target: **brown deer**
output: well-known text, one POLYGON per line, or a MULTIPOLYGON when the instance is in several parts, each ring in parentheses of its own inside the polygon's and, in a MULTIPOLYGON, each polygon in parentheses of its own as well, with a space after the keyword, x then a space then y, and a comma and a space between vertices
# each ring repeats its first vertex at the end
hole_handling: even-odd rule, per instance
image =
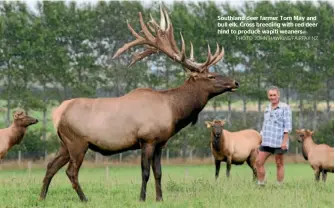
POLYGON ((23 139, 27 130, 28 126, 32 125, 37 123, 39 121, 37 119, 27 115, 25 111, 19 110, 14 112, 13 117, 13 122, 8 128, 0 129, 0 160, 4 158, 11 147, 20 143, 23 139))
POLYGON ((317 144, 313 141, 312 136, 314 132, 310 130, 306 129, 298 129, 297 128, 296 133, 298 136, 298 142, 302 143, 302 151, 303 157, 307 160, 314 171, 315 176, 315 180, 318 182, 320 179, 320 173, 322 173, 322 179, 325 183, 327 176, 327 172, 331 172, 334 173, 334 148, 330 147, 329 145, 323 144, 317 144))
POLYGON ((223 129, 225 122, 224 120, 214 120, 212 121, 206 121, 207 128, 211 128, 211 150, 213 155, 215 159, 215 178, 217 179, 219 175, 220 167, 222 161, 226 162, 226 176, 230 177, 231 164, 238 165, 242 165, 245 161, 249 165, 252 170, 253 176, 253 180, 256 180, 257 174, 255 163, 259 147, 262 141, 261 136, 256 130, 250 129, 240 130, 242 131, 231 132, 223 129))
POLYGON ((160 26, 153 18, 147 25, 156 33, 155 37, 144 23, 141 12, 139 18, 144 36, 136 33, 129 23, 128 28, 137 39, 126 44, 116 52, 113 59, 132 47, 142 44, 146 47, 145 51, 134 55, 131 65, 149 55, 158 52, 162 52, 192 73, 182 86, 173 89, 157 91, 152 89, 144 88, 136 89, 120 97, 114 98, 100 98, 96 99, 80 98, 64 101, 53 113, 53 121, 61 141, 61 147, 55 158, 48 165, 40 196, 41 200, 45 198, 51 179, 60 168, 69 162, 68 168, 66 172, 75 190, 82 201, 87 201, 78 181, 78 172, 86 152, 89 148, 104 155, 110 155, 130 150, 141 149, 142 185, 140 195, 140 200, 145 202, 147 182, 149 178, 151 164, 153 170, 156 188, 156 201, 162 200, 161 179, 162 175, 161 168, 161 155, 162 149, 170 138, 190 123, 195 124, 199 113, 204 107, 209 99, 228 91, 235 91, 239 84, 232 79, 215 73, 210 73, 208 69, 222 59, 224 53, 217 48, 216 54, 212 55, 209 48, 207 60, 203 63, 196 63, 193 58, 193 50, 192 46, 190 58, 186 58, 185 51, 185 44, 182 37, 182 50, 177 48, 172 25, 166 12, 161 10, 161 22, 160 26))

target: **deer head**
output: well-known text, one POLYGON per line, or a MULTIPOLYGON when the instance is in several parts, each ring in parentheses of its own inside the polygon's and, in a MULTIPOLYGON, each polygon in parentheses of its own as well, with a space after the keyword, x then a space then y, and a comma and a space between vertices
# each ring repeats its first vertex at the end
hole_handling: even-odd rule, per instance
POLYGON ((139 53, 135 53, 129 66, 131 66, 140 60, 154 53, 162 52, 175 62, 181 64, 184 70, 190 74, 190 79, 199 83, 203 83, 204 89, 209 92, 209 96, 212 97, 227 91, 234 91, 239 87, 239 83, 229 78, 216 73, 209 72, 209 67, 219 62, 224 57, 224 48, 220 49, 218 43, 217 46, 216 51, 213 56, 210 48, 208 44, 208 51, 207 60, 203 63, 197 63, 194 58, 193 47, 192 41, 190 44, 190 57, 187 59, 185 52, 185 42, 181 33, 181 51, 178 47, 174 38, 173 26, 165 9, 160 8, 161 19, 159 25, 151 16, 151 20, 146 24, 144 23, 141 12, 139 12, 139 19, 143 34, 138 34, 127 21, 128 28, 136 39, 135 40, 125 44, 120 48, 117 51, 113 57, 113 59, 117 57, 124 52, 131 48, 142 44, 146 49, 139 53))
POLYGON ((32 117, 27 115, 25 112, 26 111, 19 110, 17 111, 15 111, 13 115, 14 121, 14 122, 17 126, 26 127, 31 126, 29 125, 35 124, 39 121, 38 120, 32 117))
POLYGON ((216 138, 220 138, 222 133, 223 127, 225 123, 225 120, 214 120, 212 121, 205 121, 205 123, 207 126, 207 128, 212 128, 211 133, 212 131, 213 136, 216 138))
POLYGON ((314 133, 315 132, 307 129, 298 129, 297 128, 296 133, 298 137, 298 142, 303 142, 306 138, 311 137, 314 133))

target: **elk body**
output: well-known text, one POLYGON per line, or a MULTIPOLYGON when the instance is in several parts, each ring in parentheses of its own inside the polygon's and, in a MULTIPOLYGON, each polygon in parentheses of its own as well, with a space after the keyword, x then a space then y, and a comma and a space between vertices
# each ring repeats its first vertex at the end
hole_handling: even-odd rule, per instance
POLYGON ((177 47, 173 35, 173 28, 166 12, 161 10, 161 22, 160 26, 152 19, 149 25, 156 35, 154 36, 143 22, 141 12, 139 15, 144 37, 135 32, 132 27, 128 24, 129 29, 137 39, 126 44, 116 52, 113 59, 133 46, 144 45, 146 50, 133 56, 132 64, 153 53, 162 52, 191 72, 191 77, 181 86, 173 89, 158 91, 146 88, 139 88, 123 96, 115 98, 100 98, 96 99, 80 98, 64 101, 53 113, 53 121, 61 142, 61 147, 55 158, 48 165, 40 195, 41 199, 45 199, 51 179, 57 171, 69 161, 69 165, 66 172, 75 190, 82 201, 87 200, 78 182, 78 172, 88 148, 104 155, 110 155, 130 150, 141 149, 141 159, 142 181, 140 200, 145 201, 147 182, 149 178, 151 165, 154 174, 156 189, 156 201, 162 200, 161 179, 162 175, 161 168, 161 156, 162 148, 173 135, 192 122, 196 123, 199 112, 203 109, 209 99, 228 91, 234 91, 239 85, 232 79, 218 74, 209 72, 208 67, 217 63, 223 56, 223 52, 218 49, 213 56, 208 50, 207 62, 200 64, 193 61, 193 48, 191 48, 191 59, 186 58, 184 39, 181 52, 177 47))
POLYGON ((6 155, 10 148, 20 143, 23 139, 27 130, 28 126, 32 125, 37 123, 39 121, 37 119, 29 116, 23 111, 15 111, 13 115, 13 122, 8 128, 0 129, 0 159, 3 159, 6 155))
POLYGON ((221 120, 215 120, 213 121, 206 121, 207 128, 211 128, 211 140, 210 144, 212 153, 215 159, 215 178, 217 179, 219 175, 220 167, 222 161, 227 163, 226 170, 226 176, 229 177, 232 164, 237 165, 242 165, 245 161, 252 170, 253 176, 253 180, 256 180, 257 173, 255 164, 259 146, 260 146, 261 142, 261 135, 256 131, 252 129, 248 129, 235 132, 231 132, 223 129, 225 121, 221 120))
POLYGON ((296 133, 298 136, 298 141, 303 144, 302 145, 302 151, 303 157, 307 160, 314 171, 315 176, 315 180, 318 181, 320 180, 320 175, 322 172, 322 179, 325 183, 327 176, 327 172, 331 172, 334 173, 334 148, 330 147, 329 145, 323 144, 317 144, 312 140, 313 131, 311 131, 307 129, 298 129, 297 128, 296 133))

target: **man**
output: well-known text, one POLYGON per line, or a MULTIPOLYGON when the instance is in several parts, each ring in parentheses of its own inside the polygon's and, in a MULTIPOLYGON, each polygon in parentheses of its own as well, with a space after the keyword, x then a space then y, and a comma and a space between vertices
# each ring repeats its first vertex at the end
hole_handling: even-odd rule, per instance
POLYGON ((292 113, 290 107, 286 104, 279 101, 280 97, 280 92, 278 88, 272 85, 267 91, 267 95, 270 102, 266 108, 264 114, 264 120, 261 132, 262 137, 262 141, 256 161, 257 176, 258 180, 258 185, 265 185, 265 170, 264 165, 268 157, 272 154, 274 154, 276 163, 277 171, 277 180, 278 184, 282 184, 284 177, 284 154, 288 151, 289 141, 289 134, 292 129, 292 113))

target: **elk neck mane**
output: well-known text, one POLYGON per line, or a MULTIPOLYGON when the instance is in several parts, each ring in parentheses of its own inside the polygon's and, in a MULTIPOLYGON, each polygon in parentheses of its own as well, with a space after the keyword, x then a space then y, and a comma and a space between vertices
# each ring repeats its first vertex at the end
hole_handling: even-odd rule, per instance
POLYGON ((190 77, 190 78, 186 80, 184 84, 178 87, 167 90, 159 91, 161 93, 167 96, 169 96, 169 100, 173 113, 175 128, 175 134, 180 130, 186 126, 187 126, 191 121, 193 125, 197 122, 198 116, 200 112, 206 105, 209 98, 209 93, 201 86, 201 82, 196 82, 194 78, 190 77))

